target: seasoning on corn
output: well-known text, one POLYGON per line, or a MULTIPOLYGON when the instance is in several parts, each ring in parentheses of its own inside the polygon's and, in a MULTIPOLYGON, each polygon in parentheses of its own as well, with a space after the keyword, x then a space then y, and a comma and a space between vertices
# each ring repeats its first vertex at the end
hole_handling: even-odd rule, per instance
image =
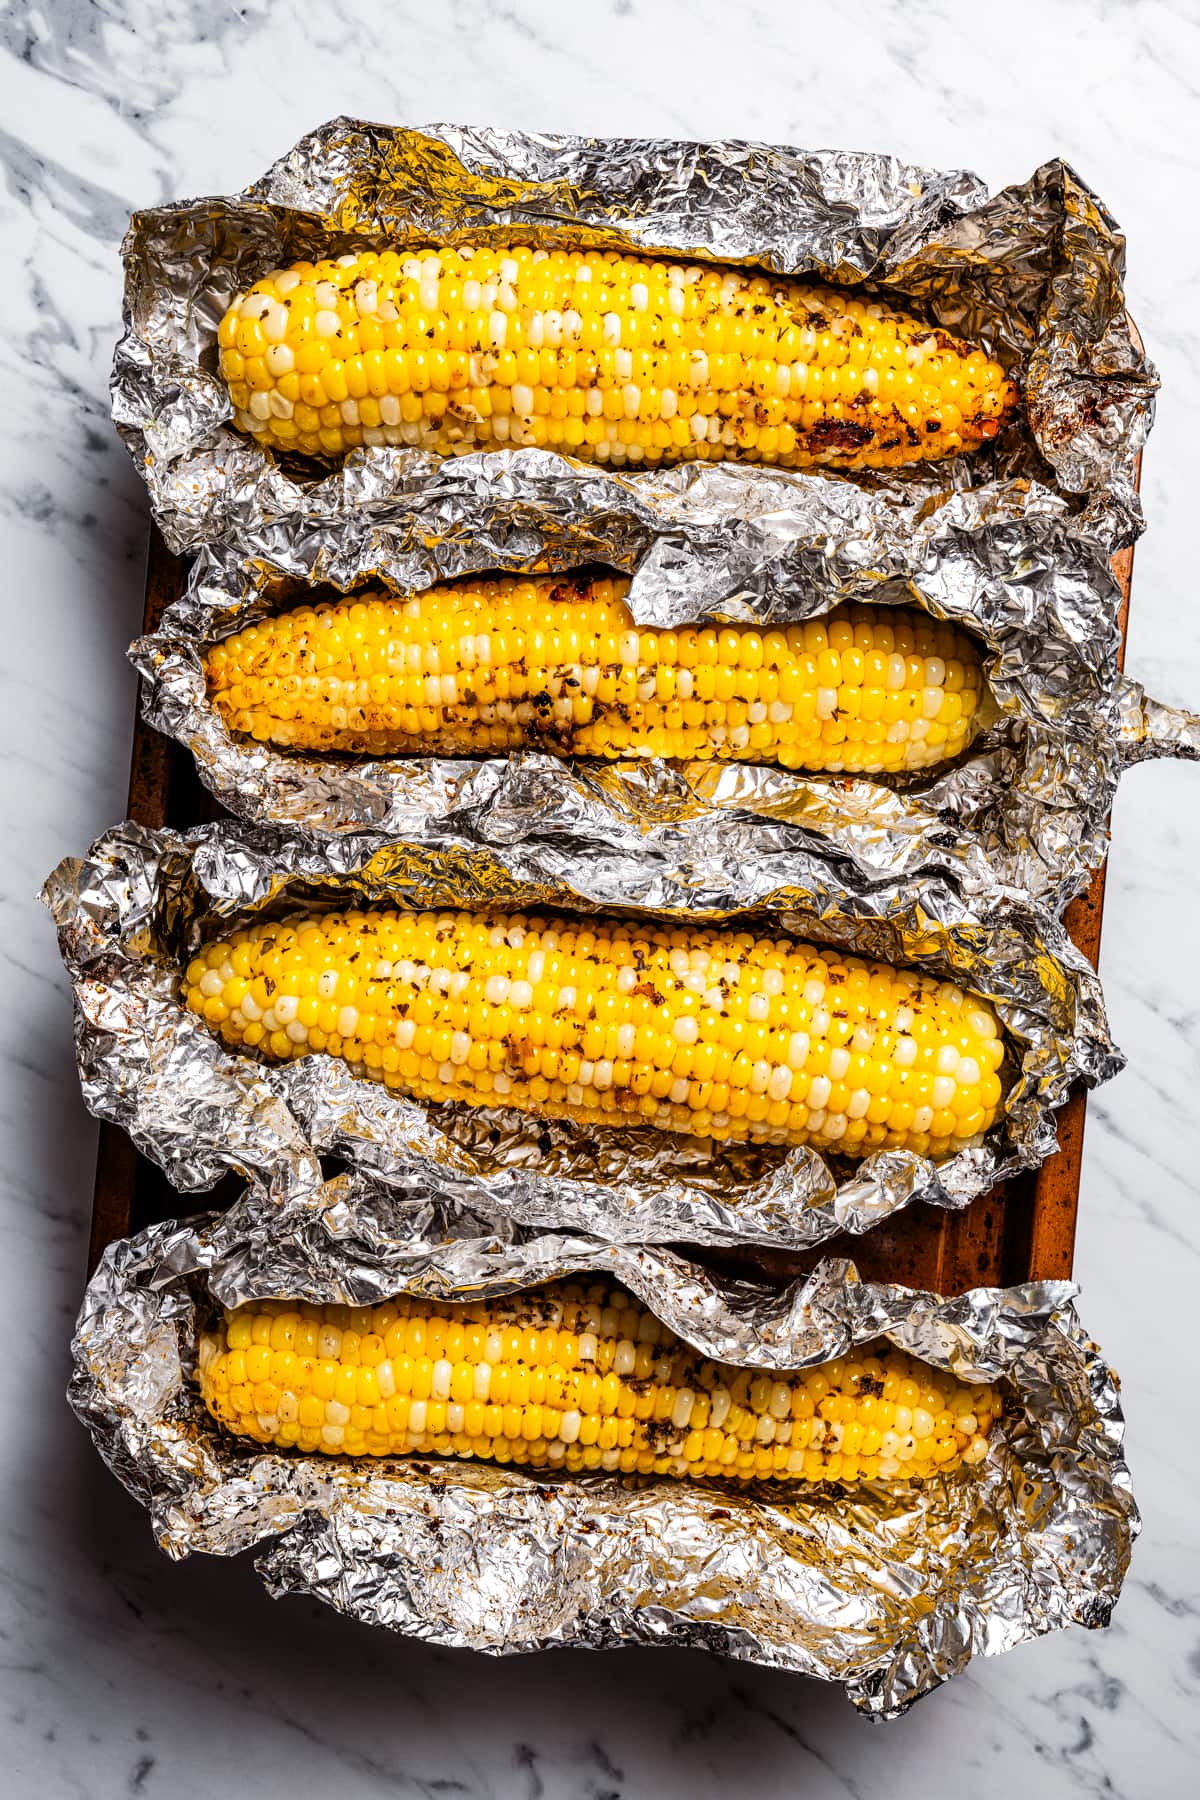
POLYGON ((1001 1102, 1002 1039, 991 1007, 948 982, 776 938, 740 931, 521 914, 376 911, 320 914, 251 925, 201 949, 185 971, 186 1004, 233 1046, 251 1048, 278 1062, 319 1051, 343 1059, 357 1073, 411 1096, 563 1116, 591 1125, 640 1123, 708 1138, 816 1145, 856 1158, 886 1147, 942 1156, 975 1141, 994 1121, 1001 1102))
POLYGON ((280 1301, 252 1302, 227 1312, 199 1344, 199 1382, 204 1403, 222 1427, 256 1442, 339 1456, 419 1454, 482 1458, 553 1470, 842 1483, 915 1481, 982 1461, 1003 1400, 996 1389, 959 1381, 888 1346, 859 1348, 833 1362, 777 1377, 704 1360, 626 1292, 606 1284, 569 1281, 502 1300, 463 1304, 404 1297, 364 1309, 280 1301))
POLYGON ((751 760, 813 770, 883 773, 924 769, 959 755, 977 730, 984 687, 979 655, 969 637, 919 611, 849 606, 812 621, 763 631, 735 625, 663 630, 637 627, 626 603, 628 580, 545 577, 501 577, 440 586, 406 599, 370 592, 266 619, 211 647, 205 661, 210 696, 230 732, 287 749, 387 756, 413 754, 476 755, 534 746, 563 755, 751 760))
POLYGON ((232 398, 236 426, 277 450, 334 458, 359 445, 412 445, 446 454, 513 446, 544 446, 618 466, 732 458, 792 467, 883 468, 975 450, 994 436, 1017 402, 1016 387, 984 352, 877 300, 766 274, 653 260, 620 251, 546 250, 517 245, 493 249, 464 246, 350 254, 272 271, 234 300, 218 328, 220 367, 232 398))

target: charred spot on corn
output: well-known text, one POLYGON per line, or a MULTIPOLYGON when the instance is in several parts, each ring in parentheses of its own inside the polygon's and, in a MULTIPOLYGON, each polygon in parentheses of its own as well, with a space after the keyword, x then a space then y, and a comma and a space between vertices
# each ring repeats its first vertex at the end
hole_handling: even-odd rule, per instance
POLYGON ((459 912, 351 911, 252 924, 200 949, 185 971, 185 1003, 229 1044, 281 1062, 318 1052, 340 1058, 357 1074, 416 1098, 522 1111, 592 1125, 640 1123, 708 1139, 811 1145, 855 1160, 879 1149, 905 1149, 938 1158, 975 1144, 994 1123, 1002 1105, 1003 1038, 992 1007, 948 981, 749 931, 548 915, 459 912))
POLYGON ((961 1381, 884 1344, 862 1346, 825 1365, 779 1374, 741 1369, 703 1358, 625 1291, 602 1281, 565 1280, 538 1291, 480 1303, 433 1302, 408 1296, 364 1309, 282 1301, 252 1302, 224 1313, 199 1339, 198 1380, 204 1404, 221 1426, 250 1443, 334 1456, 421 1455, 488 1459, 538 1470, 849 1485, 922 1481, 981 1463, 1004 1404, 998 1388, 961 1381))
POLYGON ((232 734, 290 751, 370 756, 503 754, 527 746, 575 756, 750 761, 831 773, 898 774, 939 766, 964 753, 981 724, 987 695, 979 649, 967 634, 916 609, 851 605, 810 621, 765 629, 729 624, 662 629, 638 626, 627 604, 628 580, 599 576, 568 587, 551 577, 502 577, 440 585, 408 598, 372 592, 296 609, 258 622, 208 649, 205 670, 211 702, 232 734))
POLYGON ((333 459, 360 445, 404 444, 452 455, 507 446, 540 445, 619 467, 731 458, 792 467, 879 468, 976 450, 993 438, 1017 403, 1016 385, 985 352, 874 297, 727 268, 648 261, 623 251, 546 250, 516 245, 493 249, 464 246, 360 253, 273 270, 235 300, 219 325, 219 363, 233 403, 235 426, 276 450, 333 459))

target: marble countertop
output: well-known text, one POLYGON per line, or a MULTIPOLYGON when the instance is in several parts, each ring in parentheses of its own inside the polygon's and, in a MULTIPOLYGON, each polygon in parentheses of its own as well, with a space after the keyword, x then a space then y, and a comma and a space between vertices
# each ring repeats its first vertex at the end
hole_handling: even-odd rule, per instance
POLYGON ((959 8, 950 0, 867 0, 850 10, 748 0, 511 0, 216 4, 216 0, 14 0, 0 11, 0 122, 8 318, 0 353, 8 431, 0 434, 0 502, 10 622, 1 643, 7 853, 0 943, 5 1031, 0 1217, 5 1351, 0 1367, 5 1436, 0 1585, 0 1762, 19 1797, 281 1795, 335 1788, 342 1800, 398 1795, 491 1797, 784 1796, 1073 1796, 1173 1800, 1195 1775, 1200 1674, 1200 1574, 1193 1498, 1200 1475, 1191 1355, 1181 1336, 1200 1274, 1194 1191, 1200 1160, 1200 960, 1189 953, 1200 864, 1200 771, 1167 765, 1133 771, 1116 807, 1103 962, 1115 1032, 1132 1065, 1090 1108, 1077 1267, 1086 1322, 1124 1376, 1130 1458, 1146 1524, 1112 1629, 1059 1635, 975 1668, 887 1728, 862 1723, 836 1694, 793 1678, 678 1652, 562 1653, 494 1662, 375 1636, 305 1601, 269 1602, 245 1564, 169 1564, 154 1548, 144 1516, 105 1473, 61 1399, 83 1272, 96 1132, 77 1096, 66 989, 35 892, 45 871, 123 813, 134 683, 122 654, 140 619, 145 497, 108 420, 107 377, 120 306, 119 239, 132 206, 242 186, 312 124, 340 112, 416 123, 436 119, 591 132, 743 137, 890 150, 918 164, 973 167, 998 186, 1064 154, 1104 198, 1129 235, 1129 303, 1165 381, 1143 485, 1149 528, 1138 552, 1129 667, 1164 699, 1200 703, 1200 618, 1187 568, 1193 539, 1200 248, 1183 233, 1200 171, 1195 115, 1200 19, 1188 0, 1011 0, 1003 9, 959 8))

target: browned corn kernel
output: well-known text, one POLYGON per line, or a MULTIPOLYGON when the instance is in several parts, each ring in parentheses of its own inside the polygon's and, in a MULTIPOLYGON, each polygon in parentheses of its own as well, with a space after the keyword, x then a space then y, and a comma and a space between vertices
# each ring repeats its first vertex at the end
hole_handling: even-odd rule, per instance
POLYGON ((569 1281, 502 1300, 460 1304, 405 1297, 364 1309, 281 1301, 252 1302, 230 1311, 199 1342, 199 1382, 205 1405, 223 1427, 254 1442, 331 1455, 438 1455, 482 1458, 552 1470, 841 1483, 918 1481, 983 1460, 1002 1401, 997 1389, 963 1383, 886 1345, 864 1347, 825 1365, 776 1376, 706 1361, 624 1291, 601 1283, 569 1281))
POLYGON ((202 948, 186 969, 185 1002, 229 1043, 283 1061, 318 1051, 344 1059, 356 1073, 418 1098, 518 1109, 595 1124, 639 1124, 710 1138, 815 1145, 857 1158, 884 1147, 942 1156, 974 1142, 995 1120, 1001 1101, 1002 1038, 991 1007, 947 982, 786 940, 731 930, 533 915, 382 911, 323 914, 249 926, 202 948))
POLYGON ((676 631, 638 627, 626 603, 626 579, 498 578, 439 586, 407 599, 372 592, 270 617, 213 646, 205 661, 210 697, 231 732, 286 749, 368 755, 478 755, 534 746, 563 755, 747 760, 813 770, 875 774, 925 769, 957 756, 969 743, 980 721, 984 682, 978 651, 967 636, 919 611, 849 605, 814 621, 763 631, 742 626, 683 627, 676 631))
POLYGON ((620 467, 730 458, 791 467, 884 468, 975 450, 994 436, 1018 400, 1014 384, 987 354, 874 298, 766 274, 653 260, 623 251, 544 250, 516 245, 483 250, 464 246, 351 254, 272 271, 233 301, 219 328, 219 357, 238 428, 277 450, 335 458, 360 445, 412 445, 447 454, 516 446, 543 446, 620 467))

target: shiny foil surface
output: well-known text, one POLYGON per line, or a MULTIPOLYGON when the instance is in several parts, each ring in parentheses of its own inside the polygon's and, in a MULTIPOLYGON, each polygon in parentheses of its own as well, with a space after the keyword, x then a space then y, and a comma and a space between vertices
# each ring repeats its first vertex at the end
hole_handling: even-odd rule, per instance
MULTIPOLYGON (((904 859, 929 853, 930 841, 983 879, 1063 906, 1105 856, 1112 799, 1125 762, 1163 754, 1196 756, 1196 727, 1172 734, 1155 702, 1138 735, 1130 722, 1140 689, 1119 675, 1118 589, 1103 549, 1079 534, 1062 503, 1051 496, 958 494, 913 531, 880 495, 854 493, 856 541, 816 550, 827 515, 828 483, 813 480, 804 491, 809 548, 797 543, 798 500, 785 530, 776 516, 745 517, 746 470, 699 470, 687 512, 647 480, 620 547, 634 575, 628 602, 639 624, 676 627, 705 618, 779 626, 851 601, 924 608, 968 631, 982 648, 996 720, 954 764, 886 784, 861 778, 807 775, 749 763, 632 761, 562 773, 563 783, 581 780, 615 836, 635 828, 647 846, 672 837, 684 812, 696 833, 725 811, 744 815, 747 851, 770 857, 799 842, 821 818, 904 859)), ((232 736, 205 693, 204 649, 289 604, 315 598, 301 578, 306 559, 280 549, 278 561, 242 547, 212 546, 200 551, 182 596, 129 654, 145 679, 143 706, 149 723, 187 745, 207 786, 239 817, 283 823, 319 835, 348 833, 385 842, 469 811, 508 781, 505 760, 357 759, 288 752, 232 736)), ((543 497, 539 483, 515 465, 503 476, 485 459, 479 482, 461 486, 462 463, 448 463, 443 481, 410 505, 421 548, 400 558, 406 592, 436 580, 452 543, 454 572, 527 565, 527 545, 504 530, 515 509, 534 515, 543 497)), ((351 591, 396 569, 396 558, 383 542, 353 534, 320 564, 323 578, 351 591)), ((560 546, 585 564, 597 541, 575 523, 560 546)), ((524 763, 547 762, 544 785, 554 785, 553 758, 532 752, 524 763)), ((616 534, 616 514, 608 512, 609 545, 616 534)))
MULTIPOLYGON (((737 811, 689 809, 686 791, 666 789, 658 800, 672 827, 647 840, 634 813, 614 838, 612 805, 594 800, 595 777, 542 756, 479 766, 478 786, 449 818, 420 816, 405 836, 385 846, 347 834, 318 841, 268 828, 222 823, 176 833, 123 825, 56 870, 45 889, 75 993, 76 1047, 84 1097, 93 1112, 119 1123, 179 1188, 206 1188, 232 1167, 268 1186, 278 1203, 319 1186, 321 1154, 339 1154, 404 1192, 489 1210, 528 1227, 587 1231, 614 1243, 770 1244, 790 1250, 812 1246, 841 1229, 860 1233, 915 1199, 958 1208, 1016 1170, 1035 1166, 1056 1149, 1054 1114, 1077 1078, 1094 1085, 1119 1070, 1123 1060, 1110 1039, 1098 978, 1053 917, 989 882, 983 861, 939 851, 933 841, 832 819, 817 808, 806 829, 768 848, 765 827, 737 811), (280 1067, 228 1049, 182 1002, 180 976, 197 945, 237 917, 286 915, 310 907, 378 905, 627 911, 673 920, 729 918, 948 978, 994 1004, 1009 1045, 1003 1115, 981 1143, 936 1163, 911 1151, 883 1151, 852 1165, 806 1147, 719 1144, 644 1127, 594 1131, 573 1122, 408 1099, 319 1054, 280 1067)), ((608 774, 610 798, 623 778, 608 774)))
MULTIPOLYGON (((402 539, 410 530, 410 505, 444 474, 439 457, 422 451, 365 448, 332 470, 313 463, 288 468, 230 427, 231 404, 216 371, 216 328, 231 298, 275 266, 367 245, 512 241, 651 249, 883 290, 950 330, 983 343, 1019 371, 1025 416, 982 455, 864 481, 741 471, 751 513, 766 511, 765 494, 800 495, 815 479, 832 509, 854 511, 856 490, 872 489, 917 514, 967 487, 1002 490, 1012 480, 1051 486, 1110 544, 1129 540, 1140 527, 1133 463, 1151 419, 1156 378, 1128 324, 1123 296, 1124 239, 1099 200, 1064 162, 1048 162, 1025 182, 991 196, 973 175, 918 169, 880 155, 728 142, 575 138, 446 126, 407 130, 338 118, 305 137, 245 193, 171 205, 135 214, 125 243, 125 326, 112 373, 114 417, 146 482, 161 530, 176 550, 227 537, 266 547, 269 533, 305 537, 310 558, 390 517, 402 539)), ((555 544, 561 517, 580 504, 604 537, 606 500, 661 482, 684 502, 699 470, 613 476, 552 453, 538 453, 546 504, 529 526, 531 543, 555 544)), ((487 480, 488 453, 462 458, 464 481, 487 480)), ((499 468, 528 452, 500 453, 499 468)))
POLYGON ((74 1340, 70 1401, 111 1469, 150 1513, 158 1544, 171 1557, 258 1549, 257 1568, 272 1594, 312 1594, 352 1617, 437 1643, 501 1654, 568 1645, 599 1649, 632 1643, 692 1646, 837 1682, 861 1711, 890 1718, 971 1661, 1068 1625, 1105 1626, 1121 1588, 1139 1521, 1123 1456, 1118 1382, 1077 1319, 1070 1284, 1050 1282, 948 1298, 859 1281, 851 1263, 832 1261, 790 1288, 723 1283, 672 1252, 506 1227, 487 1216, 343 1177, 282 1207, 252 1189, 226 1213, 160 1226, 110 1246, 85 1296, 74 1340), (476 1299, 586 1270, 616 1278, 708 1357, 776 1371, 816 1364, 882 1337, 964 1380, 1002 1381, 1010 1400, 987 1459, 976 1468, 905 1487, 691 1482, 606 1475, 534 1477, 498 1465, 414 1458, 324 1459, 237 1443, 212 1422, 194 1386, 197 1333, 218 1305, 274 1296, 367 1304, 402 1291, 476 1299))

